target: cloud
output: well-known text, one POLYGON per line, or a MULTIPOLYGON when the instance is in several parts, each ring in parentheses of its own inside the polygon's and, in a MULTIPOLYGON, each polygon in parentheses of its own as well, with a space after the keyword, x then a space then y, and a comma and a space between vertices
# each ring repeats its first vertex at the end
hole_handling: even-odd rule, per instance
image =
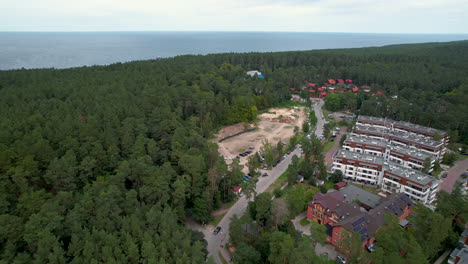
POLYGON ((403 0, 261 0, 254 1, 246 0, 172 0, 168 1, 154 0, 91 0, 69 1, 47 0, 38 1, 32 0, 16 0, 4 3, 0 13, 0 30, 7 31, 23 30, 36 31, 65 31, 138 30, 189 30, 246 31, 305 31, 328 32, 370 32, 393 33, 467 33, 468 20, 464 13, 468 8, 468 0, 415 0, 411 1, 403 0))

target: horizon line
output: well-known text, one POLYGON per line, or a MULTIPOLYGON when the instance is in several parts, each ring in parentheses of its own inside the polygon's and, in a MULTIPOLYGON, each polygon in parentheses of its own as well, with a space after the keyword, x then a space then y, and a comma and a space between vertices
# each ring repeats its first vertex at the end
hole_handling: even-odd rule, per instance
POLYGON ((132 33, 155 32, 162 32, 169 33, 174 32, 186 33, 190 32, 215 33, 312 33, 335 34, 383 34, 390 35, 394 34, 405 35, 468 35, 468 32, 464 33, 440 33, 438 32, 434 33, 408 32, 404 33, 398 32, 350 32, 328 31, 274 31, 238 30, 225 30, 227 31, 219 30, 72 30, 70 31, 56 30, 0 30, 0 33, 132 33))

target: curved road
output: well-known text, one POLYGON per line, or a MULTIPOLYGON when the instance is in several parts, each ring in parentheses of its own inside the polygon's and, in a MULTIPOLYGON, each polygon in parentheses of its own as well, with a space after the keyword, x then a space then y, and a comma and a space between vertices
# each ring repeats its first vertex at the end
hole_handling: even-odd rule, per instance
MULTIPOLYGON (((208 252, 208 256, 212 256, 216 263, 222 263, 219 257, 219 251, 229 263, 230 256, 224 246, 229 240, 229 227, 231 219, 234 215, 241 216, 245 213, 249 201, 243 196, 231 207, 218 224, 223 229, 216 235, 213 234, 214 226, 203 227, 198 224, 191 222, 186 223, 191 228, 203 232, 206 240, 208 244, 207 248, 208 252)), ((274 168, 268 172, 269 176, 267 177, 260 177, 256 187, 257 194, 264 192, 267 188, 277 180, 281 174, 285 172, 291 162, 293 154, 294 155, 300 156, 299 148, 297 148, 274 168)), ((323 100, 318 100, 313 106, 317 121, 315 132, 316 137, 323 135, 324 118, 321 109, 324 103, 323 100)))

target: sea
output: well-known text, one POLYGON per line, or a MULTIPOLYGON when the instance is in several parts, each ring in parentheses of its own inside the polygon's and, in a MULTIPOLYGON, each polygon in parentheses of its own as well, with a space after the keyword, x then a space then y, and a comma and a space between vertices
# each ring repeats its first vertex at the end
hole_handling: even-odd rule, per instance
POLYGON ((96 65, 105 65, 120 62, 170 57, 188 54, 202 54, 233 52, 267 52, 366 47, 373 47, 394 44, 455 41, 468 39, 468 34, 383 34, 361 33, 317 33, 283 32, 0 32, 0 70, 27 68, 65 68, 96 65))

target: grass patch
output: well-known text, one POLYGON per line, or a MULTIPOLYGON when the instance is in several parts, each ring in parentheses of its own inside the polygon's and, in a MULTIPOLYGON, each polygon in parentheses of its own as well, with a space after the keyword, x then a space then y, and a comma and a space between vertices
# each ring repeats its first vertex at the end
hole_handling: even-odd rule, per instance
POLYGON ((296 106, 308 106, 307 103, 303 103, 290 100, 286 101, 285 101, 275 106, 277 107, 274 108, 292 108, 296 106))
POLYGON ((287 181, 288 174, 288 170, 286 170, 276 181, 267 188, 266 192, 270 192, 271 193, 277 188, 281 188, 287 181))
POLYGON ((305 226, 311 223, 309 221, 307 218, 307 217, 303 218, 300 222, 301 226, 305 226))
POLYGON ((224 264, 228 264, 228 261, 226 261, 222 254, 220 253, 222 252, 218 252, 219 257, 222 263, 224 264))
POLYGON ((372 193, 377 194, 379 193, 379 190, 376 188, 375 188, 368 186, 355 183, 349 183, 352 184, 365 190, 372 193))
POLYGON ((210 223, 214 226, 217 226, 224 216, 226 214, 222 214, 220 215, 214 216, 212 222, 210 223))
POLYGON ((332 189, 334 186, 334 182, 330 180, 326 180, 324 184, 325 188, 328 190, 332 189))
POLYGON ((334 141, 326 141, 328 142, 324 145, 323 149, 323 153, 325 153, 329 151, 332 147, 334 145, 334 141))

